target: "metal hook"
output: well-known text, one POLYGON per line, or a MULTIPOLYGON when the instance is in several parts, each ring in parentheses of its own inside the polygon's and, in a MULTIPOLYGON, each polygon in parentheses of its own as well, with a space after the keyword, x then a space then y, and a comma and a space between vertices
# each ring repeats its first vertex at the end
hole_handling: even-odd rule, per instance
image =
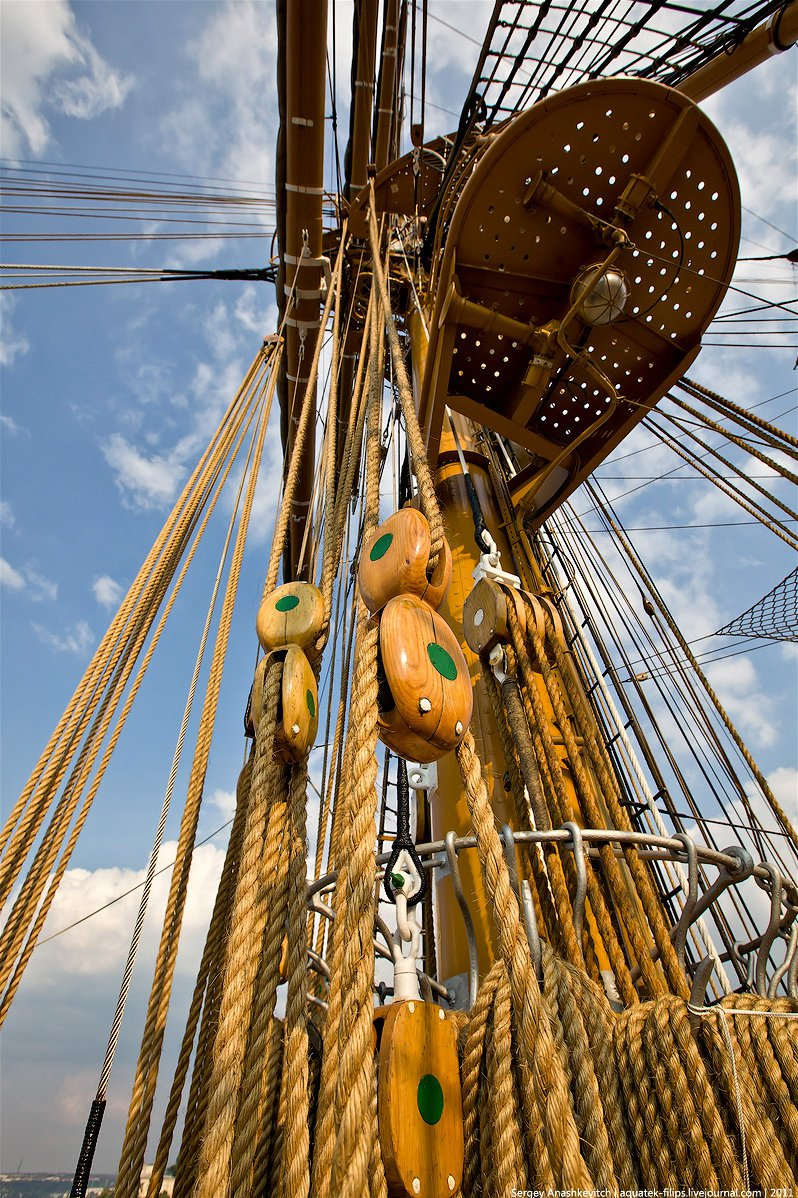
POLYGON ((505 859, 510 877, 510 883, 517 900, 520 900, 518 881, 517 862, 514 837, 512 829, 508 824, 504 824, 501 829, 500 834, 503 845, 505 859))
POLYGON ((688 864, 688 891, 679 920, 672 929, 670 935, 681 969, 686 971, 685 953, 687 932, 695 917, 694 913, 697 905, 698 897, 698 858, 697 847, 691 837, 684 833, 676 833, 673 837, 684 845, 688 864))
POLYGON ((444 838, 447 860, 451 875, 455 896, 464 921, 469 959, 468 986, 469 1009, 473 1008, 477 993, 479 981, 477 948, 473 922, 461 881, 457 851, 455 845, 456 835, 455 831, 449 831, 444 838))
POLYGON ((739 862, 738 868, 730 870, 724 865, 720 867, 718 875, 714 882, 704 893, 693 909, 693 923, 731 886, 740 883, 750 877, 754 870, 754 864, 752 856, 746 849, 736 845, 721 850, 725 855, 733 857, 739 862))
POLYGON ((798 947, 798 923, 795 919, 796 911, 793 912, 784 963, 774 972, 768 990, 768 999, 775 999, 778 987, 785 974, 789 974, 794 962, 798 970, 798 955, 795 951, 798 947))
POLYGON ((570 834, 576 870, 577 882, 576 892, 573 903, 573 923, 577 939, 581 943, 583 929, 584 907, 587 890, 587 878, 584 851, 584 845, 581 828, 573 821, 567 821, 562 825, 570 834))
MULTIPOLYGON (((782 894, 783 887, 780 873, 772 862, 762 862, 762 866, 769 875, 771 884, 771 908, 770 917, 767 929, 761 939, 756 960, 756 992, 766 998, 768 990, 766 973, 769 954, 772 946, 780 930, 781 916, 782 894)), ((764 889, 764 885, 760 879, 756 879, 758 884, 764 889)))
POLYGON ((532 961, 538 981, 542 981, 542 952, 529 882, 524 881, 519 889, 515 840, 510 826, 506 823, 501 829, 500 835, 503 843, 505 860, 507 865, 511 885, 522 913, 532 961))
POLYGON ((730 952, 731 957, 742 966, 746 973, 745 985, 748 990, 752 990, 754 986, 756 963, 750 946, 742 944, 742 942, 735 941, 732 945, 730 952))
POLYGON ((542 963, 542 949, 532 896, 530 884, 525 878, 521 883, 521 897, 525 928, 533 965, 538 982, 541 986, 543 982, 542 963))
POLYGON ((714 966, 714 960, 708 955, 699 961, 695 971, 689 997, 690 1022, 693 1033, 698 1030, 700 1019, 699 1011, 691 1009, 705 1007, 706 992, 714 966))

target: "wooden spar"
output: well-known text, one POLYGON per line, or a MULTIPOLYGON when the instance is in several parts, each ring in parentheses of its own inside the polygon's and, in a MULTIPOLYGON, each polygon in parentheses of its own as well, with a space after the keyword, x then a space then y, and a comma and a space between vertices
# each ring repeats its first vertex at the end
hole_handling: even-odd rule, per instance
POLYGON ((792 48, 798 40, 798 0, 790 0, 766 22, 753 29, 734 50, 727 54, 721 54, 689 76, 679 84, 679 90, 696 102, 705 99, 765 61, 770 57, 792 48))
POLYGON ((374 160, 378 171, 386 166, 389 160, 394 131, 397 125, 396 84, 400 73, 399 4, 398 0, 387 0, 384 10, 380 77, 375 117, 374 160))
POLYGON ((355 70, 350 101, 350 133, 346 159, 346 194, 348 198, 367 186, 367 167, 370 160, 371 128, 374 105, 378 0, 357 0, 354 13, 356 48, 355 70))
MULTIPOLYGON (((326 82, 327 0, 293 0, 277 8, 284 35, 281 80, 281 123, 278 156, 278 182, 282 172, 282 187, 278 186, 278 204, 283 211, 278 298, 281 316, 286 311, 284 369, 280 382, 283 445, 289 462, 310 366, 319 333, 323 264, 322 217, 326 82)), ((307 567, 298 568, 304 529, 310 511, 315 447, 315 423, 310 424, 293 508, 286 578, 303 578, 307 567)))

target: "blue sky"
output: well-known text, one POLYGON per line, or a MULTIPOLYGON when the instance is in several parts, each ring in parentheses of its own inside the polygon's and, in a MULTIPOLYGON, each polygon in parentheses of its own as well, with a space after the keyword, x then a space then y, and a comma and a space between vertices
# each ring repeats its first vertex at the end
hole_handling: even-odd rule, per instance
MULTIPOLYGON (((2 778, 5 809, 16 795, 185 478, 276 314, 270 285, 195 282, 2 294, 2 778)), ((239 180, 273 196, 276 111, 274 18, 272 3, 6 2, 3 6, 3 157, 239 180)), ((137 900, 133 897, 37 949, 5 1030, 2 1169, 72 1169, 96 1082, 137 900)), ((199 563, 106 778, 43 935, 50 935, 140 881, 157 819, 222 529, 214 525, 209 554, 199 563)), ((783 251, 796 245, 794 96, 795 54, 774 61, 706 106, 730 145, 740 176, 745 207, 741 255, 783 251)), ((793 564, 789 550, 757 527, 641 532, 636 541, 688 636, 702 637, 747 607, 785 575, 793 564)), ((199 836, 226 822, 243 749, 239 726, 255 657, 254 616, 262 583, 281 462, 274 420, 237 610, 199 836)), ((713 665, 712 677, 764 769, 795 810, 795 654, 778 645, 713 665)), ((3 260, 123 265, 260 266, 269 256, 273 216, 266 208, 261 241, 8 245, 3 260)), ((783 396, 758 410, 774 416, 794 406, 794 350, 707 349, 693 374, 744 406, 783 396)), ((715 523, 744 516, 703 482, 650 484, 620 502, 628 525, 715 523)), ((472 39, 430 21, 430 134, 451 127, 472 70, 476 48, 472 39)), ((151 919, 113 1081, 97 1167, 115 1169, 156 932, 151 919)), ((176 1000, 187 993, 223 851, 223 834, 198 849, 176 1000)), ((623 475, 656 475, 674 464, 665 450, 653 447, 602 469, 611 496, 638 485, 623 475)), ((741 266, 739 286, 783 302, 797 293, 787 264, 741 266)), ((431 1, 430 12, 462 31, 479 31, 492 4, 431 1)), ((352 5, 337 3, 340 121, 344 131, 352 5)), ((641 431, 619 453, 650 445, 641 431)), ((179 787, 167 837, 175 837, 179 811, 179 787)), ((152 902, 164 901, 166 882, 162 875, 152 902)), ((5 227, 33 229, 31 217, 5 227)), ((576 511, 587 510, 587 498, 575 496, 576 511)), ((783 421, 795 432, 794 410, 783 421)))

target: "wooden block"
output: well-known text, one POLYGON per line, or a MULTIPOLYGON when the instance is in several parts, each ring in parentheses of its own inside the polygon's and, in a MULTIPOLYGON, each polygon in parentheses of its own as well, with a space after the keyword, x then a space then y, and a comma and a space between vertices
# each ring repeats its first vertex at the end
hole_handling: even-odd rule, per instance
POLYGON ((470 648, 480 656, 489 654, 496 644, 510 642, 507 609, 507 598, 504 592, 496 583, 483 577, 477 582, 465 601, 463 612, 463 621, 465 636, 470 648))
POLYGON ((309 582, 292 582, 279 587, 261 603, 256 620, 256 629, 259 641, 266 652, 294 644, 304 649, 312 648, 321 630, 324 620, 324 602, 320 591, 309 582))
POLYGON ((440 759, 448 750, 442 749, 428 741, 423 739, 411 730, 394 708, 385 712, 381 711, 378 717, 378 735, 380 740, 399 757, 425 764, 429 764, 440 759))
POLYGON ((411 1198, 449 1198, 458 1191, 462 1180, 464 1148, 461 1093, 457 1049, 457 1036, 454 1022, 435 1004, 411 1001, 391 1004, 384 1021, 379 1046, 378 1115, 380 1142, 390 1195, 411 1198))
POLYGON ((306 655, 298 646, 291 644, 286 650, 283 667, 281 712, 276 743, 276 752, 285 760, 300 761, 314 742, 318 724, 318 699, 316 678, 306 655))
POLYGON ((259 661, 255 672, 251 694, 250 715, 253 734, 256 738, 262 714, 265 696, 264 690, 266 675, 270 667, 278 657, 274 652, 267 654, 259 661))
POLYGON ((432 578, 427 577, 431 542, 429 526, 424 514, 413 508, 405 508, 393 514, 380 526, 364 545, 359 566, 359 584, 362 597, 371 615, 381 610, 390 599, 402 594, 411 594, 424 599, 433 609, 439 607, 448 588, 451 577, 451 551, 446 541, 432 578))
MULTIPOLYGON (((461 741, 472 715, 473 698, 468 668, 458 641, 446 622, 423 601, 409 594, 403 594, 390 600, 383 610, 380 623, 380 653, 389 701, 383 697, 380 715, 382 727, 389 733, 406 727, 413 736, 413 748, 417 748, 417 741, 424 742, 430 747, 425 757, 416 756, 415 760, 428 761, 438 759, 428 754, 436 748, 439 756, 454 749, 461 741)), ((415 756, 397 748, 402 755, 415 756)))
POLYGON ((428 580, 428 584, 421 597, 424 601, 437 611, 441 604, 449 588, 452 574, 452 555, 448 540, 443 538, 443 550, 434 571, 428 580))

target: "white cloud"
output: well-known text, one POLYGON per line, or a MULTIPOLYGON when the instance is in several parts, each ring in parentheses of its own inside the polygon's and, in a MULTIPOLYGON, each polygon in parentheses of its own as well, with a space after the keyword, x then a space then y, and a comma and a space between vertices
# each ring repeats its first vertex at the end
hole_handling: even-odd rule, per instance
POLYGON ((88 38, 79 31, 74 13, 66 0, 53 0, 49 3, 16 3, 3 5, 2 68, 3 80, 2 139, 6 156, 42 155, 50 144, 51 134, 46 115, 48 108, 79 119, 90 119, 122 105, 134 82, 132 77, 116 71, 104 61, 88 38))
POLYGON ((9 590, 18 591, 24 589, 25 585, 25 580, 21 574, 3 558, 0 558, 0 585, 7 587, 9 590))
MULTIPOLYGON (((52 992, 64 978, 116 974, 124 964, 132 926, 147 868, 106 867, 92 870, 73 868, 66 871, 52 904, 42 935, 42 940, 67 928, 71 930, 37 949, 38 974, 32 973, 33 985, 52 992), (76 928, 70 926, 83 919, 76 928)), ((209 920, 224 858, 224 850, 210 843, 195 849, 191 870, 181 945, 193 942, 195 947, 201 945, 209 920)), ((170 883, 170 871, 168 867, 154 878, 141 952, 143 956, 152 952, 157 944, 158 927, 163 916, 170 883)), ((171 865, 175 857, 176 841, 163 843, 158 860, 158 870, 171 865)))
MULTIPOLYGON (((15 305, 15 298, 7 293, 0 293, 0 366, 9 367, 13 365, 17 358, 27 353, 30 347, 29 342, 26 337, 15 328, 11 322, 10 315, 15 305)), ((11 432, 18 431, 17 427, 11 418, 5 416, 1 418, 5 427, 11 432)))
POLYGON ((103 607, 110 609, 117 606, 123 593, 123 587, 107 574, 96 577, 92 584, 92 591, 97 602, 103 607))
POLYGON ((778 712, 773 698, 760 688, 760 682, 754 665, 749 657, 740 656, 712 663, 706 667, 706 674, 733 722, 759 747, 766 747, 775 743, 778 731, 778 712))
POLYGON ((225 822, 232 819, 235 813, 237 801, 235 792, 226 791, 222 789, 216 789, 212 794, 208 800, 211 806, 217 809, 220 815, 225 822))
POLYGON ((114 433, 101 448, 105 459, 114 471, 116 484, 122 493, 127 506, 142 509, 151 509, 165 505, 175 498, 179 484, 185 472, 182 462, 173 454, 166 456, 155 454, 148 456, 140 452, 119 433, 114 433))
POLYGON ((80 621, 70 630, 66 630, 61 637, 42 625, 34 622, 31 625, 38 638, 44 643, 58 652, 67 652, 82 655, 88 651, 95 641, 95 636, 90 627, 85 621, 80 621))
POLYGON ((58 588, 57 584, 48 579, 31 565, 26 565, 24 569, 26 581, 32 598, 36 601, 43 599, 53 601, 57 598, 58 588))
MULTIPOLYGON (((159 148, 169 153, 175 162, 190 172, 255 182, 271 191, 274 185, 274 124, 276 116, 276 24, 273 7, 253 0, 229 1, 211 8, 209 18, 186 49, 192 78, 179 103, 164 115, 158 130, 159 148)), ((212 260, 225 245, 222 239, 187 243, 170 254, 169 265, 194 265, 212 260)), ((272 218, 269 214, 262 219, 271 227, 272 218)))
POLYGON ((10 528, 14 527, 16 521, 9 501, 2 500, 0 503, 0 524, 10 528))
POLYGON ((790 767, 779 767, 767 776, 767 781, 775 797, 787 815, 794 823, 798 823, 798 770, 790 767))
POLYGON ((9 416, 4 414, 0 416, 0 425, 5 430, 8 435, 16 435, 24 430, 9 416))
POLYGON ((0 559, 2 566, 0 570, 0 582, 11 590, 20 591, 25 590, 30 599, 37 602, 45 599, 53 601, 57 598, 58 586, 39 572, 34 564, 28 563, 17 569, 4 559, 0 559))

